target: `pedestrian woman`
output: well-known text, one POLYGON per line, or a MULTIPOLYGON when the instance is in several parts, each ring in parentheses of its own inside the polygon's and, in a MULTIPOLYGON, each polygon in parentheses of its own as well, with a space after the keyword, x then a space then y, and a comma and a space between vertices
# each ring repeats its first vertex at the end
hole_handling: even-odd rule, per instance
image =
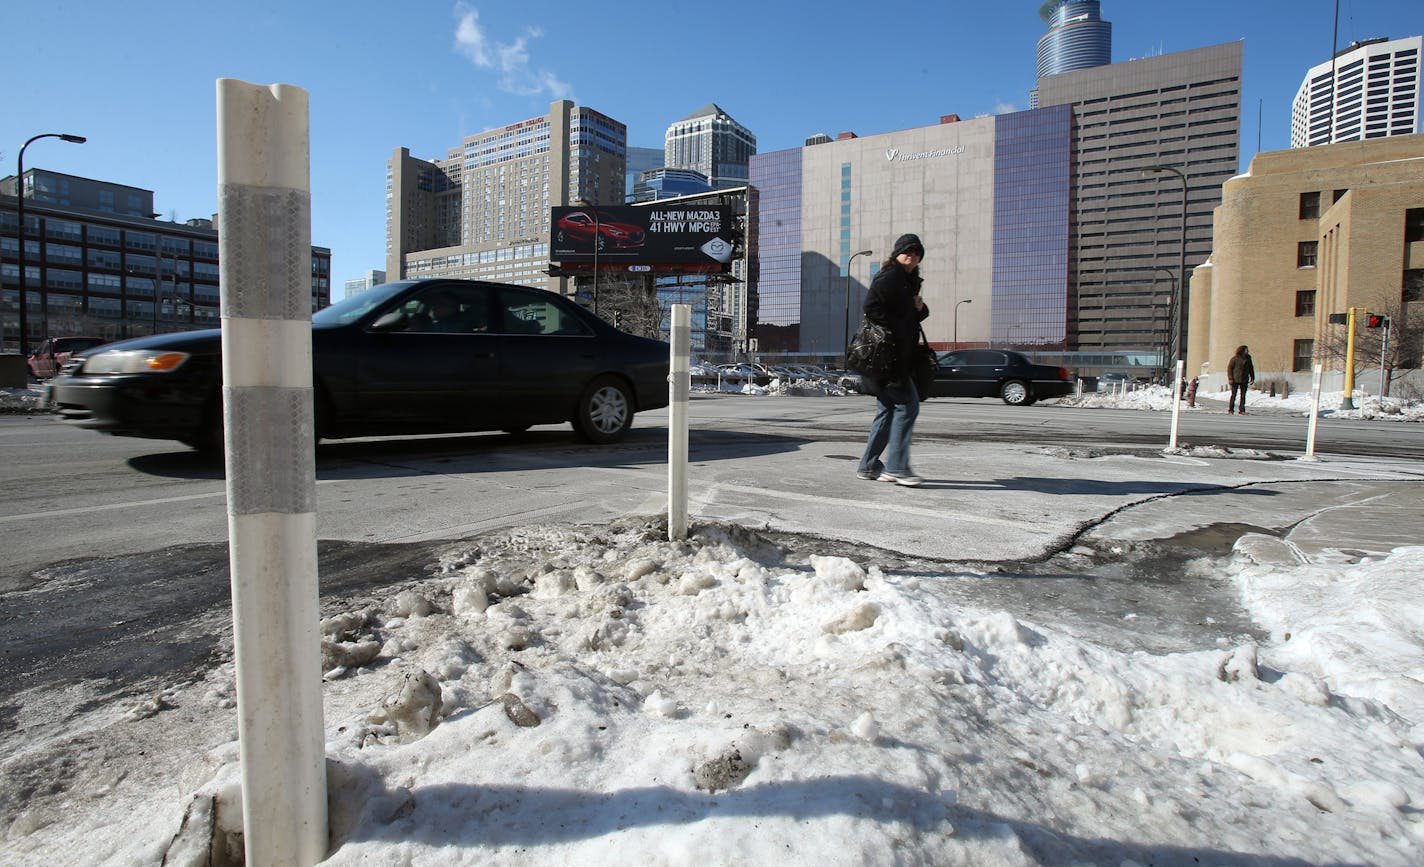
POLYGON ((912 487, 923 483, 910 467, 910 447, 913 428, 919 411, 920 397, 913 382, 912 362, 922 321, 930 314, 920 294, 922 281, 918 268, 925 252, 918 235, 905 233, 896 240, 891 256, 882 263, 871 284, 864 306, 865 319, 889 329, 894 338, 897 352, 895 364, 883 380, 871 384, 877 391, 878 409, 870 427, 867 443, 856 475, 862 479, 884 481, 912 487))
POLYGON ((1239 411, 1242 415, 1246 414, 1245 404, 1247 387, 1254 382, 1255 374, 1253 363, 1247 345, 1240 345, 1227 365, 1227 378, 1231 390, 1228 405, 1228 414, 1236 412, 1238 393, 1239 395, 1239 411))

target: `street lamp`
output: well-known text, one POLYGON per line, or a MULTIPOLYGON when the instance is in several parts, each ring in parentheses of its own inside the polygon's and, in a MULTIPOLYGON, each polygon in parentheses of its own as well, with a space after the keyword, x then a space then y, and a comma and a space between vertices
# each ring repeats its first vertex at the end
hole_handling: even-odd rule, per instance
POLYGON ((850 335, 849 327, 851 270, 855 257, 872 255, 873 250, 863 250, 852 254, 847 263, 845 281, 844 345, 847 351, 849 347, 850 335))
MULTIPOLYGON (((70 134, 49 133, 33 136, 24 143, 18 152, 16 182, 18 227, 19 297, 19 315, 20 351, 22 356, 28 356, 25 239, 26 231, 24 213, 24 180, 23 157, 26 148, 37 140, 50 137, 59 138, 67 142, 81 144, 86 142, 86 137, 70 134)), ((48 337, 47 318, 47 305, 43 285, 41 291, 41 308, 44 336, 48 337)))
POLYGON ((958 310, 959 306, 963 304, 972 303, 972 299, 964 299, 957 302, 954 307, 953 314, 953 324, 954 346, 955 349, 959 348, 958 346, 957 331, 957 324, 958 310))
POLYGON ((1181 311, 1181 296, 1185 294, 1185 271, 1187 212, 1187 179, 1183 172, 1173 166, 1153 165, 1143 169, 1142 176, 1146 177, 1164 172, 1170 172, 1176 175, 1182 186, 1181 213, 1181 227, 1178 276, 1169 308, 1169 313, 1171 332, 1169 336, 1169 348, 1170 362, 1180 361, 1181 311))

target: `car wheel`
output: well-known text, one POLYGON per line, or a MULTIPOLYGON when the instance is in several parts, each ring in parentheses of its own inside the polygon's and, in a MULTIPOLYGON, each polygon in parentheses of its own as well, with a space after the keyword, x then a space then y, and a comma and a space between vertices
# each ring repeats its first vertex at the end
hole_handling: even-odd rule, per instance
POLYGON ((582 438, 592 443, 610 443, 623 438, 632 425, 634 411, 629 388, 619 380, 609 375, 594 380, 585 390, 578 402, 573 425, 582 438))
POLYGON ((1007 404, 1017 406, 1029 405, 1032 401, 1027 385, 1021 380, 1011 380, 1006 382, 1001 386, 1000 395, 1003 401, 1007 404))

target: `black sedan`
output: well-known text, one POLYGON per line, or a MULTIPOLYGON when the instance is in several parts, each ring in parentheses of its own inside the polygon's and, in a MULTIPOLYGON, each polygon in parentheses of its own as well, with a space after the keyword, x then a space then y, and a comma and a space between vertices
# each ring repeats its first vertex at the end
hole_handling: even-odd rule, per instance
MULTIPOLYGON (((516 433, 534 425, 570 422, 581 437, 596 444, 617 441, 629 431, 635 413, 668 404, 669 346, 663 342, 623 333, 561 296, 535 288, 474 281, 428 280, 390 283, 348 298, 312 315, 313 395, 317 438, 502 430, 516 433)), ((117 435, 173 439, 207 451, 222 449, 221 331, 217 329, 151 336, 110 344, 76 357, 52 384, 49 401, 65 422, 117 435)))
POLYGON ((993 349, 966 349, 944 353, 939 358, 930 397, 1000 397, 1006 404, 1026 406, 1038 400, 1065 396, 1073 392, 1074 386, 1068 371, 1063 367, 1035 364, 1027 356, 1013 351, 993 349))

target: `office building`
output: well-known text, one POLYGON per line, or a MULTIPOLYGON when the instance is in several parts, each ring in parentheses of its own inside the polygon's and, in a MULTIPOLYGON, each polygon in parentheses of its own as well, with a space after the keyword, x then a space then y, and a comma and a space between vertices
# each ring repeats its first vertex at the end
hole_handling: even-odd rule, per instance
POLYGON ((344 292, 346 297, 361 293, 386 282, 386 275, 384 271, 371 269, 367 271, 364 277, 346 280, 344 284, 344 292))
MULTIPOLYGON (((1099 0, 1047 0, 1039 9, 1040 18, 1050 26, 1048 32, 1040 38, 1037 47, 1037 78, 1111 64, 1111 23, 1102 19, 1099 0)), ((1038 92, 1036 88, 1030 95, 1030 107, 1039 107, 1038 92)))
POLYGON ((1040 80, 1042 108, 967 121, 945 114, 937 125, 874 135, 840 134, 835 140, 752 157, 751 180, 760 195, 753 334, 762 352, 839 355, 859 319, 864 290, 897 234, 920 232, 926 244, 926 299, 933 311, 925 330, 934 346, 1012 346, 1090 373, 1109 367, 1154 374, 1169 353, 1171 309, 1184 248, 1187 273, 1211 252, 1211 212, 1220 201, 1221 185, 1238 170, 1241 45, 1230 44, 1047 76, 1040 80), (1169 171, 1143 176, 1154 165, 1182 170, 1184 185, 1169 171), (1183 185, 1186 189, 1186 245, 1182 246, 1183 185))
POLYGON ((1211 250, 1212 213, 1221 200, 1222 185, 1239 171, 1242 44, 1236 42, 1048 76, 1039 80, 1040 106, 1069 106, 1073 114, 1072 148, 1074 168, 1067 296, 1069 346, 1081 353, 1130 351, 1140 356, 1180 354, 1187 315, 1172 308, 1180 274, 1205 261, 1211 250), (1170 333, 1173 320, 1179 325, 1175 340, 1170 333))
POLYGON ((1414 37, 1391 40, 1383 38, 1354 43, 1328 61, 1311 68, 1299 88, 1292 107, 1291 148, 1419 133, 1421 105, 1420 60, 1424 37, 1414 37))
POLYGON ((571 295, 566 278, 549 277, 549 216, 551 207, 577 203, 620 204, 625 201, 626 126, 599 112, 564 100, 552 103, 548 114, 470 136, 442 159, 426 160, 411 156, 407 148, 397 148, 387 165, 387 273, 390 279, 436 277, 483 279, 535 286, 571 295))
POLYGON ((898 234, 919 233, 926 247, 924 296, 933 314, 924 324, 928 339, 940 349, 958 345, 1003 345, 1063 351, 1066 341, 1069 222, 1071 108, 1059 107, 962 121, 948 114, 938 124, 876 135, 843 134, 834 141, 753 156, 751 164, 752 185, 759 194, 753 253, 754 337, 761 352, 829 359, 840 355, 860 320, 865 291, 898 234))
POLYGON ((625 202, 636 202, 638 194, 647 192, 638 187, 639 177, 642 173, 664 166, 664 152, 662 148, 630 147, 627 150, 625 161, 625 202))
MULTIPOLYGON (((12 175, 0 181, 0 282, 3 286, 3 336, 7 351, 19 344, 19 246, 17 189, 25 191, 25 287, 27 342, 32 346, 47 336, 85 335, 116 339, 219 325, 219 233, 210 219, 196 219, 183 223, 154 220, 152 191, 37 169, 27 169, 20 185, 12 175)), ((330 304, 330 249, 311 247, 311 303, 314 311, 330 304)))
MULTIPOLYGON (((1211 261, 1196 268, 1192 283, 1187 369, 1190 375, 1205 374, 1208 388, 1221 386, 1226 362, 1238 345, 1249 345, 1259 381, 1285 374, 1297 389, 1308 387, 1314 363, 1341 371, 1346 329, 1328 318, 1354 307, 1416 321, 1424 289, 1424 175, 1416 165, 1424 154, 1424 135, 1418 134, 1263 153, 1252 159, 1248 173, 1227 180, 1215 218, 1211 261)), ((1419 365, 1417 338, 1403 366, 1419 365)))
POLYGON ((677 169, 658 167, 641 173, 635 188, 634 202, 652 201, 680 196, 695 195, 712 191, 713 187, 702 173, 689 169, 677 169))
POLYGON ((665 134, 664 167, 678 169, 691 169, 701 173, 716 190, 747 185, 749 158, 756 153, 756 140, 754 135, 717 105, 709 103, 686 117, 670 125, 665 134))

